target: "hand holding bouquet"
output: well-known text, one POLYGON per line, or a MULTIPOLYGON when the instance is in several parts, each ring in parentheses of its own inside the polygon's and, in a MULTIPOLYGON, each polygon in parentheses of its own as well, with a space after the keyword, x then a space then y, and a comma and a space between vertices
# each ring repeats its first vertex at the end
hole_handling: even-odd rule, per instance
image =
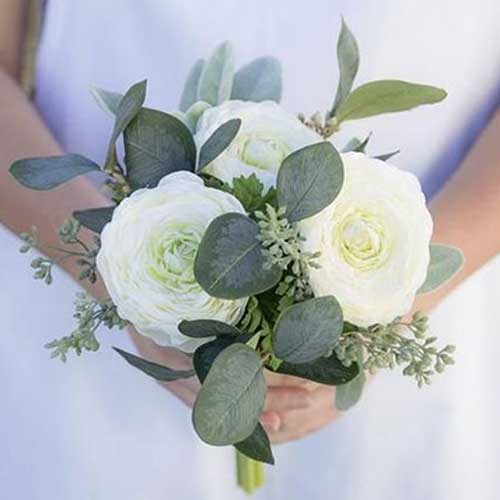
MULTIPOLYGON (((352 90, 360 59, 354 37, 343 22, 338 44, 340 79, 332 110, 308 118, 294 116, 279 106, 281 79, 280 64, 271 57, 259 58, 234 73, 230 44, 221 44, 207 60, 195 63, 184 89, 179 112, 170 114, 144 107, 146 81, 134 85, 123 95, 94 88, 97 101, 114 116, 114 127, 103 167, 79 155, 19 160, 10 170, 20 183, 32 189, 52 189, 78 175, 99 171, 116 205, 76 212, 60 230, 63 254, 75 256, 82 267, 81 280, 96 281, 98 271, 111 297, 104 302, 80 295, 76 304, 77 329, 70 335, 49 344, 54 356, 65 360, 68 352, 94 351, 100 346, 94 333, 100 324, 123 327, 128 323, 161 346, 172 346, 192 355, 194 370, 178 371, 115 349, 132 365, 158 380, 167 381, 196 376, 203 384, 193 408, 193 424, 202 441, 215 446, 234 445, 238 451, 238 483, 248 492, 262 484, 261 462, 274 463, 269 440, 259 421, 266 396, 264 369, 336 386, 335 406, 342 411, 354 405, 361 395, 366 372, 399 366, 421 386, 452 362, 453 346, 436 347, 436 338, 427 336, 427 318, 417 312, 410 321, 402 320, 411 308, 416 294, 434 290, 459 269, 463 260, 458 250, 442 245, 431 245, 432 223, 417 177, 386 163, 392 154, 371 158, 366 152, 368 140, 353 139, 340 153, 334 144, 335 134, 344 122, 441 101, 446 96, 442 89, 395 80, 372 81, 352 90), (77 236, 82 225, 97 233, 93 249, 77 236), (119 160, 115 145, 123 135, 125 158, 119 160)), ((40 256, 32 262, 36 277, 51 283, 51 261, 40 256)), ((23 252, 36 244, 35 235, 25 233, 23 252)))

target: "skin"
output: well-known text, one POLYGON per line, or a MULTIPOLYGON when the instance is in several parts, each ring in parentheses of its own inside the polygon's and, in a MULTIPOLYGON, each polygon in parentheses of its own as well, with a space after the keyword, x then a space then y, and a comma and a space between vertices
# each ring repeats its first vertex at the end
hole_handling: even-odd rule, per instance
MULTIPOLYGON (((57 155, 63 152, 17 84, 27 0, 1 0, 0 19, 0 108, 2 112, 2 125, 0 129, 0 221, 14 232, 19 233, 34 225, 38 227, 41 240, 40 249, 49 256, 56 257, 50 247, 58 244, 57 229, 73 210, 108 205, 109 201, 84 178, 78 178, 50 192, 34 192, 19 186, 7 172, 12 162, 23 157, 57 155)), ((500 251, 500 144, 497 139, 500 135, 500 113, 497 112, 457 172, 431 204, 435 225, 434 241, 458 246, 465 254, 466 264, 460 273, 444 287, 417 300, 414 308, 429 312, 449 293, 500 251)), ((340 416, 333 407, 335 389, 293 377, 273 374, 268 372, 266 376, 268 384, 268 393, 262 421, 274 443, 284 442, 300 438, 327 425, 340 416)), ((178 368, 190 367, 190 359, 173 349, 161 348, 138 334, 131 332, 139 351, 144 357, 178 368)), ((191 407, 200 384, 193 379, 164 384, 167 389, 191 407)), ((100 283, 88 289, 94 296, 105 297, 106 292, 100 283)), ((61 265, 65 271, 75 277, 77 271, 69 260, 61 265)))

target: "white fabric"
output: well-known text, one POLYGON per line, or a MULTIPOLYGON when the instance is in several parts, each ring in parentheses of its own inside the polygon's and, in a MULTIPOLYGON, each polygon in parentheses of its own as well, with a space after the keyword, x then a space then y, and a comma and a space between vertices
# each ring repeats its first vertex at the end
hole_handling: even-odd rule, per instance
MULTIPOLYGON (((333 97, 337 71, 333 52, 342 13, 360 41, 362 60, 358 83, 376 78, 399 78, 444 86, 450 95, 443 105, 348 124, 339 136, 339 143, 373 130, 372 152, 403 151, 394 162, 423 176, 472 119, 494 89, 500 68, 500 8, 497 0, 410 0, 275 1, 255 0, 251 2, 175 0, 50 0, 38 70, 38 106, 64 148, 102 160, 111 123, 93 102, 87 90, 92 84, 118 91, 145 77, 149 78, 148 106, 175 109, 185 76, 195 57, 204 56, 221 40, 233 40, 239 65, 266 52, 281 58, 284 70, 284 104, 292 110, 310 113, 329 105, 333 97)), ((71 358, 66 365, 49 359, 43 343, 72 331, 72 296, 78 287, 59 273, 50 289, 31 279, 27 257, 17 253, 18 241, 3 229, 0 233, 3 332, 0 347, 0 374, 3 410, 0 414, 0 480, 4 498, 38 500, 162 500, 166 498, 219 500, 245 498, 233 485, 233 450, 210 448, 200 443, 192 431, 188 409, 147 378, 128 367, 108 348, 111 344, 133 349, 125 334, 102 332, 102 350, 79 359, 71 358)), ((499 435, 500 395, 495 382, 500 342, 496 326, 500 320, 500 259, 495 259, 446 300, 432 318, 433 328, 444 340, 458 345, 457 364, 428 389, 418 391, 409 380, 391 372, 378 376, 360 404, 341 421, 305 440, 276 448, 277 467, 268 473, 267 485, 255 498, 279 500, 333 498, 341 500, 498 499, 496 472, 500 466, 499 435)))

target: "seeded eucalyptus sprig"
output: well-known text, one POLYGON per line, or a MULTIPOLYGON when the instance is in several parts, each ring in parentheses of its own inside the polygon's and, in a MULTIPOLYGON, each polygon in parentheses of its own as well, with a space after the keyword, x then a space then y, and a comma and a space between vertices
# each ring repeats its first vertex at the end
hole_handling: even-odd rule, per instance
POLYGON ((409 323, 397 318, 392 322, 386 325, 376 325, 366 328, 360 328, 353 325, 348 325, 341 337, 335 351, 339 359, 347 366, 361 359, 366 370, 373 374, 377 369, 387 368, 392 369, 398 366, 404 366, 402 374, 414 377, 419 387, 425 384, 431 384, 431 376, 443 372, 446 366, 454 364, 452 355, 455 350, 454 346, 448 345, 440 349, 435 346, 437 338, 428 336, 428 318, 420 312, 416 312, 409 323), (403 335, 404 330, 409 331, 412 337, 403 335))

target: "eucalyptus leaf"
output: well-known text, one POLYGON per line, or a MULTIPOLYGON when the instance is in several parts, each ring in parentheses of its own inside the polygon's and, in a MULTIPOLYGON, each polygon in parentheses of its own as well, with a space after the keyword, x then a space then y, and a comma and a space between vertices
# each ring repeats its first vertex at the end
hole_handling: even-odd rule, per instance
POLYGON ((274 328, 272 339, 274 353, 280 359, 294 364, 309 363, 329 353, 334 347, 343 331, 343 313, 338 301, 332 296, 313 298, 294 305, 290 307, 280 314, 274 328))
POLYGON ((280 61, 273 57, 265 56, 256 59, 238 70, 234 77, 231 99, 236 100, 259 102, 270 100, 280 103, 282 92, 282 73, 280 61))
POLYGON ((92 87, 90 91, 93 96, 102 110, 113 116, 117 114, 121 100, 123 99, 124 95, 119 93, 114 92, 105 90, 97 87, 92 87))
POLYGON ((115 124, 111 136, 106 157, 105 166, 109 166, 115 160, 115 144, 119 136, 124 132, 126 128, 139 112, 145 100, 147 81, 143 80, 129 88, 119 103, 116 113, 115 124))
POLYGON ((430 292, 437 289, 457 273, 462 268, 464 261, 463 253, 460 250, 450 246, 439 244, 430 244, 430 263, 428 269, 427 276, 425 281, 418 291, 421 294, 430 292))
POLYGON ((220 446, 238 443, 245 440, 253 433, 263 409, 266 395, 266 386, 260 357, 254 350, 242 344, 237 343, 228 347, 217 356, 199 392, 193 408, 193 423, 196 431, 201 439, 208 444, 220 446))
POLYGON ((277 191, 279 206, 286 207, 286 216, 290 222, 295 222, 313 216, 332 203, 340 192, 344 181, 344 171, 341 157, 330 142, 321 142, 301 149, 287 156, 279 169, 277 181, 277 191))
POLYGON ((359 147, 362 142, 359 138, 355 137, 351 139, 350 139, 342 149, 341 152, 344 153, 354 151, 359 147))
POLYGON ((155 187, 162 178, 168 174, 181 170, 194 171, 196 159, 196 149, 192 135, 188 129, 180 120, 169 114, 156 110, 144 108, 137 115, 125 130, 125 146, 127 173, 127 178, 132 189, 155 187))
POLYGON ((328 357, 321 357, 308 363, 304 363, 296 364, 283 361, 276 371, 279 373, 290 375, 314 381, 318 383, 337 386, 348 383, 356 377, 359 373, 359 368, 357 364, 353 363, 348 367, 344 366, 334 353, 328 357))
POLYGON ((200 150, 199 159, 198 170, 202 169, 216 159, 231 143, 236 136, 241 126, 241 119, 231 119, 218 127, 202 146, 200 150))
POLYGON ((182 321, 178 326, 179 331, 184 335, 194 338, 212 337, 226 335, 237 337, 243 333, 240 330, 234 326, 228 324, 218 320, 202 319, 198 319, 200 320, 182 321))
POLYGON ((13 163, 10 169, 10 173, 18 182, 24 186, 34 190, 50 190, 78 176, 94 171, 100 171, 100 166, 88 159, 80 155, 74 154, 67 154, 69 155, 46 157, 21 159, 13 163))
POLYGON ((358 45, 354 36, 342 17, 342 25, 337 44, 337 55, 339 70, 339 80, 335 100, 330 116, 334 116, 336 110, 346 99, 350 92, 359 67, 359 52, 358 45))
POLYGON ((191 68, 184 86, 179 106, 180 111, 187 111, 198 99, 198 87, 201 75, 205 62, 203 59, 198 59, 191 68))
POLYGON ((260 423, 258 423, 256 428, 250 436, 242 442, 235 444, 235 447, 239 452, 252 459, 272 465, 274 465, 275 461, 272 452, 271 446, 268 435, 260 423))
POLYGON ((347 411, 359 401, 362 395, 366 379, 363 369, 357 374, 359 375, 346 384, 336 387, 335 392, 335 407, 340 411, 347 411))
POLYGON ((231 98, 231 96, 234 74, 234 64, 233 60, 232 47, 229 42, 225 42, 216 48, 202 69, 199 80, 198 89, 198 99, 215 106, 231 98))
POLYGON ((204 381, 217 356, 225 349, 236 342, 235 338, 231 336, 220 336, 213 340, 201 345, 196 350, 193 356, 193 363, 196 374, 201 383, 204 381))
POLYGON ((352 91, 342 104, 338 108, 335 115, 339 123, 344 121, 364 118, 380 114, 398 112, 408 110, 421 105, 437 103, 443 100, 446 96, 446 92, 442 89, 426 85, 422 85, 398 80, 379 80, 364 84, 352 91))
POLYGON ((395 150, 395 151, 388 153, 375 156, 374 158, 382 161, 386 161, 393 157, 394 156, 400 153, 400 150, 395 150))
POLYGON ((192 377, 195 373, 194 370, 175 370, 170 368, 144 359, 115 347, 112 348, 125 359, 129 364, 158 381, 168 382, 192 377))
POLYGON ((75 211, 73 213, 73 217, 81 223, 82 225, 96 233, 100 234, 106 224, 110 222, 115 208, 113 205, 109 207, 103 207, 99 208, 75 211))
POLYGON ((197 281, 204 290, 212 296, 224 299, 236 299, 258 294, 275 286, 281 278, 282 272, 276 265, 270 269, 263 268, 265 263, 260 244, 257 238, 259 231, 258 224, 245 215, 238 213, 226 213, 213 220, 207 229, 199 246, 194 265, 194 274, 197 281))

